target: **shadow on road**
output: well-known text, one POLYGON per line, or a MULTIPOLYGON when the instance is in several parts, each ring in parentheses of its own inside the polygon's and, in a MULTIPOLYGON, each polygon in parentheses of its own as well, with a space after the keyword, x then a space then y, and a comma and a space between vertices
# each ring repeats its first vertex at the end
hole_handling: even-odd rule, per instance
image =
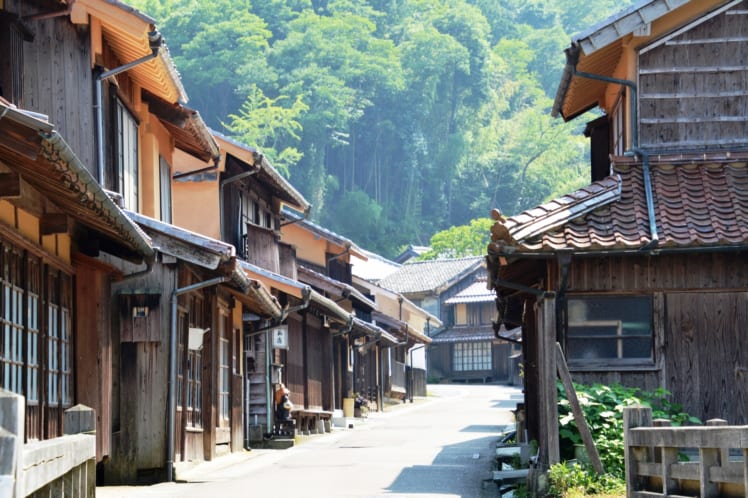
POLYGON ((430 465, 418 465, 404 468, 392 484, 386 490, 394 494, 423 494, 450 495, 473 498, 497 496, 495 487, 483 488, 483 480, 489 476, 492 469, 492 452, 498 438, 498 433, 503 426, 482 426, 468 426, 460 432, 491 432, 496 431, 496 435, 482 437, 456 444, 445 446, 430 465))

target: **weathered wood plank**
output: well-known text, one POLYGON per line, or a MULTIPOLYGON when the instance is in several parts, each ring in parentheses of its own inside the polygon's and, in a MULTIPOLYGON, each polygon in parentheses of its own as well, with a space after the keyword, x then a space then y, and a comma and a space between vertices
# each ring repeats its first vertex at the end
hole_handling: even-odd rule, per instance
POLYGON ((556 342, 555 347, 557 371, 566 392, 567 398, 570 403, 576 424, 588 455, 590 462, 597 473, 601 475, 605 473, 605 471, 596 448, 595 444, 578 400, 560 343, 556 342))

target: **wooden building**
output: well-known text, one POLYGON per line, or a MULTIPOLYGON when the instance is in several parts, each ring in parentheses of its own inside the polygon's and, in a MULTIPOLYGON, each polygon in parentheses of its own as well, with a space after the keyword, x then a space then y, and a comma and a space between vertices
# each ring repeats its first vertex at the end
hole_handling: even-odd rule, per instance
POLYGON ((380 361, 382 370, 387 373, 382 379, 382 398, 410 399, 414 396, 427 396, 426 349, 431 343, 430 331, 439 329, 443 324, 438 317, 419 307, 402 295, 378 285, 380 280, 397 271, 402 266, 368 251, 364 251, 368 260, 352 257, 353 285, 376 303, 376 310, 372 312, 372 322, 398 339, 398 343, 382 351, 380 361))
POLYGON ((748 94, 748 42, 743 34, 748 18, 747 1, 642 1, 573 38, 553 111, 568 121, 597 106, 605 115, 588 123, 587 132, 591 139, 592 182, 589 186, 507 219, 496 211, 488 255, 490 277, 506 327, 523 326, 528 437, 540 441, 540 462, 548 466, 559 459, 556 401, 556 342, 560 343, 575 382, 620 383, 645 389, 666 388, 685 411, 702 419, 721 418, 732 424, 745 424, 748 411, 743 375, 748 360, 746 349, 748 278, 745 251, 748 247, 748 201, 744 193, 748 187, 748 116, 745 111, 748 94))
MULTIPOLYGON (((431 338, 432 346, 426 347, 426 376, 433 380, 444 379, 446 373, 443 362, 444 349, 440 346, 433 347, 433 342, 444 329, 450 329, 455 325, 454 306, 445 303, 446 301, 470 286, 478 276, 485 274, 484 258, 478 257, 417 261, 407 263, 378 282, 378 286, 388 289, 404 297, 428 313, 438 317, 441 324, 427 323, 427 335, 431 338), (436 354, 436 363, 432 365, 431 354, 436 354), (433 366, 439 370, 432 371, 433 366)), ((468 375, 464 376, 462 380, 476 376, 481 372, 472 372, 468 375)), ((476 348, 471 357, 480 354, 476 348)), ((491 357, 490 346, 487 353, 491 357)), ((489 377, 484 370, 484 377, 489 377)))
POLYGON ((494 332, 493 322, 496 317, 495 294, 493 290, 488 289, 485 276, 480 276, 470 286, 444 301, 444 305, 451 308, 446 313, 454 319, 450 325, 440 329, 432 336, 432 343, 428 350, 429 374, 432 379, 442 381, 483 382, 494 382, 511 383, 516 375, 517 362, 513 359, 519 351, 519 342, 514 338, 517 334, 513 331, 501 330, 498 334, 494 332))

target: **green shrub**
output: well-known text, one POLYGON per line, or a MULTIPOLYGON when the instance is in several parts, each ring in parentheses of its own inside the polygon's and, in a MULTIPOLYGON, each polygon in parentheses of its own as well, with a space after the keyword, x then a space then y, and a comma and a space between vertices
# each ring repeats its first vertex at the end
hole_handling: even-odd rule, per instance
MULTIPOLYGON (((589 386, 578 384, 574 384, 579 402, 588 424, 603 465, 607 473, 603 476, 596 476, 594 472, 586 466, 578 464, 570 466, 562 464, 554 467, 549 477, 555 489, 562 490, 582 487, 588 492, 594 493, 605 492, 596 488, 621 485, 625 474, 623 430, 623 419, 622 415, 624 407, 640 404, 653 408, 653 418, 662 418, 671 420, 673 426, 679 426, 689 423, 700 424, 700 420, 684 412, 681 405, 673 403, 670 399, 671 395, 667 390, 659 389, 649 392, 619 385, 605 385, 597 384, 589 386)), ((574 446, 582 443, 563 385, 559 381, 558 385, 559 403, 559 431, 562 462, 574 459, 574 446)))
POLYGON ((615 495, 625 495, 625 481, 610 474, 597 475, 591 467, 577 463, 559 463, 550 467, 548 475, 548 496, 560 498, 570 496, 587 496, 596 494, 615 495))

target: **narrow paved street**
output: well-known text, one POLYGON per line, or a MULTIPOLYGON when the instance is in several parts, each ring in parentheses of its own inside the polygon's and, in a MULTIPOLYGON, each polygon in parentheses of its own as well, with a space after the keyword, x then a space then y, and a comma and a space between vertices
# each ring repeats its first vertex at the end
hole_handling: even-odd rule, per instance
POLYGON ((283 451, 263 450, 228 456, 196 467, 182 476, 187 482, 167 483, 144 487, 97 487, 97 496, 105 498, 158 497, 309 497, 367 497, 390 496, 447 497, 497 497, 496 487, 482 481, 489 477, 498 433, 513 420, 511 410, 523 398, 519 389, 497 385, 429 385, 429 397, 390 408, 388 412, 358 422, 353 429, 337 430, 331 434, 308 437, 294 448, 283 451))

